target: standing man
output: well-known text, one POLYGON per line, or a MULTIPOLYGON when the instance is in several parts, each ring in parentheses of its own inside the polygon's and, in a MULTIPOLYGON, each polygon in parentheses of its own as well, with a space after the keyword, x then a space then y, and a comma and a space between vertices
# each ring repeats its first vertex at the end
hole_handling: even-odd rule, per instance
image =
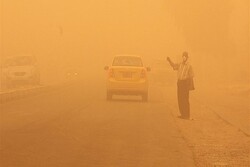
POLYGON ((188 57, 188 52, 183 52, 182 59, 183 57, 183 59, 182 63, 178 64, 173 63, 169 57, 167 57, 167 60, 173 68, 173 69, 178 71, 177 91, 178 98, 178 102, 179 110, 181 115, 180 118, 186 119, 190 119, 190 109, 189 96, 189 92, 190 90, 194 90, 193 78, 194 76, 192 67, 189 63, 188 61, 189 55, 188 57))

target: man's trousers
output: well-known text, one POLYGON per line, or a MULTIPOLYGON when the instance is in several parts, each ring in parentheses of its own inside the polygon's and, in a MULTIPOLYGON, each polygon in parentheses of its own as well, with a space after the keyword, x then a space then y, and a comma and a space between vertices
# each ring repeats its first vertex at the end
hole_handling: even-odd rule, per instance
POLYGON ((189 94, 189 84, 188 80, 178 80, 177 85, 177 91, 178 101, 179 109, 181 116, 185 118, 189 118, 190 116, 190 111, 189 94))

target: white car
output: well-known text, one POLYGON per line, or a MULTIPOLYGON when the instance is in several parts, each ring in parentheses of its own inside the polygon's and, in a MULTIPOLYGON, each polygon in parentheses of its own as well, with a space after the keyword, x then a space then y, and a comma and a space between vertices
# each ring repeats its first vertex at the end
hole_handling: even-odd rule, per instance
POLYGON ((30 55, 20 55, 18 56, 10 57, 6 59, 3 67, 3 71, 5 76, 6 83, 6 87, 11 88, 18 84, 22 84, 26 83, 34 85, 36 85, 40 84, 40 72, 37 66, 36 58, 34 56, 30 55))

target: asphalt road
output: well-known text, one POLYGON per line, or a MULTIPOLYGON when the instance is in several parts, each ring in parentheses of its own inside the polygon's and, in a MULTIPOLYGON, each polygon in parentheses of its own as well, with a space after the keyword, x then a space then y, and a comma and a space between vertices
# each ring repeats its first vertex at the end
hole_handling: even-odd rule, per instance
POLYGON ((177 128, 174 117, 171 113, 171 108, 168 107, 173 101, 163 101, 163 93, 156 86, 150 87, 150 98, 148 103, 142 103, 138 97, 115 97, 115 100, 108 102, 105 98, 105 82, 88 81, 84 82, 75 83, 63 89, 34 96, 6 103, 1 105, 0 118, 0 166, 5 167, 66 167, 71 166, 78 167, 165 167, 167 166, 184 167, 194 166, 193 154, 177 128))

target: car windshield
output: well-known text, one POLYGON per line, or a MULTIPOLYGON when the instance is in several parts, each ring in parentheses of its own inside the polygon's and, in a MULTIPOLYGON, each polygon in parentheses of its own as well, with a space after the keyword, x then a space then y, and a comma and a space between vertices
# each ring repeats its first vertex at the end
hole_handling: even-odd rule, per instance
POLYGON ((32 57, 28 56, 24 56, 20 57, 17 57, 10 59, 6 61, 6 66, 25 66, 34 64, 34 59, 32 57))
POLYGON ((121 57, 116 57, 113 62, 113 66, 131 66, 142 67, 143 65, 142 61, 140 57, 124 56, 119 56, 121 57))

